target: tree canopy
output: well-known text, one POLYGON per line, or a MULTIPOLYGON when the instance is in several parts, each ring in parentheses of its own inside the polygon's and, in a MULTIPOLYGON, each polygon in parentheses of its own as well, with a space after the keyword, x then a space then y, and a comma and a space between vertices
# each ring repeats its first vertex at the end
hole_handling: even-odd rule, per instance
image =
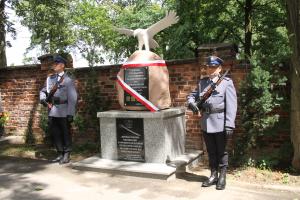
POLYGON ((263 0, 231 0, 227 1, 213 0, 154 0, 127 1, 119 0, 112 1, 106 0, 72 0, 68 1, 58 0, 15 0, 17 14, 22 18, 22 24, 28 27, 32 33, 31 42, 31 48, 38 47, 45 53, 51 53, 59 51, 79 51, 89 62, 91 67, 108 59, 112 62, 118 62, 133 53, 137 48, 137 38, 123 36, 113 31, 114 27, 122 27, 132 29, 148 27, 162 18, 168 10, 175 10, 180 18, 179 22, 171 27, 159 33, 155 37, 161 47, 154 50, 166 59, 193 58, 199 44, 227 42, 238 44, 242 56, 249 59, 253 56, 263 58, 270 63, 275 62, 288 56, 290 52, 286 27, 286 11, 284 1, 280 0, 271 1, 263 0))
POLYGON ((31 39, 31 44, 30 48, 39 47, 43 53, 54 53, 59 50, 64 52, 72 44, 73 44, 75 40, 70 21, 69 19, 72 14, 71 12, 71 6, 74 1, 72 0, 67 1, 63 0, 47 0, 43 1, 35 0, 20 0, 16 2, 16 11, 17 15, 22 17, 22 21, 21 21, 24 26, 28 27, 32 34, 31 39))
POLYGON ((13 26, 14 25, 8 18, 6 10, 7 8, 12 7, 13 0, 0 0, 0 68, 6 67, 7 63, 6 58, 6 46, 10 47, 11 45, 10 41, 7 41, 6 38, 6 33, 11 33, 13 39, 16 35, 16 32, 13 26))

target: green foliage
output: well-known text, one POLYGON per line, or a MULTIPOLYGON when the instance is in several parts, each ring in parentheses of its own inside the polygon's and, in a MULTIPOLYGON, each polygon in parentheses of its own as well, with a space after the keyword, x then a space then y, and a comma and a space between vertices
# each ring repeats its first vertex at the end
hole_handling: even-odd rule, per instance
POLYGON ((245 167, 255 167, 256 165, 256 164, 255 160, 250 157, 246 160, 245 164, 246 162, 245 167))
POLYGON ((40 110, 40 116, 39 127, 43 130, 46 135, 48 134, 48 113, 47 108, 42 107, 40 110))
POLYGON ((3 112, 2 115, 1 117, 0 115, 0 126, 4 126, 9 120, 9 114, 7 112, 3 112))
POLYGON ((247 132, 253 132, 258 136, 263 134, 264 130, 274 125, 274 123, 278 121, 278 115, 269 115, 269 113, 279 104, 274 97, 271 86, 271 79, 272 77, 270 73, 259 66, 254 66, 251 70, 247 77, 246 81, 242 83, 240 90, 241 94, 240 103, 241 109, 241 116, 242 124, 244 128, 247 132))
MULTIPOLYGON (((187 58, 194 57, 197 49, 201 44, 208 43, 216 43, 225 41, 225 39, 229 38, 228 34, 231 33, 228 29, 232 27, 231 24, 231 20, 227 20, 227 16, 226 10, 228 3, 227 1, 193 0, 188 1, 180 0, 174 2, 180 21, 168 35, 169 39, 169 43, 168 48, 165 52, 165 58, 169 59, 180 58, 187 58), (226 19, 228 22, 230 23, 226 23, 226 19)), ((229 39, 232 42, 234 42, 233 37, 229 39)))
MULTIPOLYGON (((240 150, 246 154, 240 154, 236 155, 233 159, 233 163, 238 166, 251 167, 255 167, 263 170, 282 169, 291 171, 293 171, 288 168, 290 168, 290 164, 293 156, 293 149, 291 143, 289 139, 288 141, 284 142, 279 148, 275 149, 266 148, 262 147, 257 148, 250 151, 249 152, 250 148, 246 150, 242 149, 235 149, 236 151, 240 150)), ((245 145, 247 145, 247 141, 243 142, 243 140, 238 140, 245 145)))
POLYGON ((159 54, 165 59, 174 59, 194 57, 198 46, 205 43, 213 43, 228 42, 235 43, 242 49, 246 48, 245 35, 245 13, 250 12, 251 39, 250 46, 253 55, 267 61, 272 64, 276 63, 284 57, 289 56, 288 35, 285 27, 286 11, 284 2, 280 0, 270 2, 266 0, 256 1, 251 1, 252 9, 245 7, 246 1, 242 0, 238 1, 234 0, 225 1, 215 0, 176 0, 152 1, 148 0, 136 1, 125 1, 121 0, 113 1, 73 0, 69 1, 57 0, 52 1, 22 0, 17 3, 17 14, 23 18, 22 23, 32 31, 32 47, 41 45, 42 50, 53 52, 58 50, 67 51, 71 49, 78 51, 89 61, 89 66, 103 63, 105 59, 116 62, 120 62, 134 52, 137 48, 137 38, 119 35, 112 27, 122 27, 132 29, 148 27, 162 18, 168 10, 176 10, 180 19, 178 23, 159 33, 154 37, 161 46, 154 51, 159 54))
POLYGON ((84 119, 81 115, 77 113, 74 117, 74 124, 78 129, 79 133, 84 133, 84 132, 86 129, 86 124, 84 119))
POLYGON ((112 28, 112 23, 109 16, 109 12, 108 5, 103 5, 99 4, 92 0, 81 0, 75 2, 72 12, 73 13, 70 19, 72 23, 73 28, 76 38, 76 43, 75 48, 79 50, 83 57, 88 60, 89 66, 92 67, 98 64, 103 63, 113 42, 112 36, 115 34, 112 28))
MULTIPOLYGON (((276 77, 266 70, 261 67, 261 64, 253 63, 253 67, 250 72, 247 76, 245 80, 241 83, 240 92, 239 104, 240 108, 241 119, 241 123, 243 130, 243 135, 239 137, 235 143, 234 152, 236 152, 235 157, 236 161, 242 161, 251 148, 262 148, 261 137, 267 136, 276 133, 273 128, 279 120, 279 115, 276 113, 271 113, 274 109, 279 107, 284 99, 278 94, 278 90, 274 88, 280 88, 286 80, 285 76, 284 78, 277 80, 273 78, 276 77)), ((264 165, 264 161, 263 163, 260 165, 264 165)))
POLYGON ((39 46, 44 53, 54 53, 58 51, 66 51, 69 46, 74 43, 74 36, 71 30, 71 25, 68 18, 72 15, 70 7, 71 9, 72 0, 68 1, 62 0, 47 0, 43 1, 37 0, 22 0, 16 2, 16 12, 18 16, 22 17, 21 23, 29 28, 32 34, 31 39, 31 48, 39 46))
MULTIPOLYGON (((10 19, 8 17, 7 8, 13 9, 14 7, 14 2, 17 0, 0 0, 1 3, 0 8, 0 22, 1 32, 4 31, 3 33, 6 34, 6 33, 10 34, 13 39, 15 39, 17 34, 14 26, 14 22, 10 19)), ((3 44, 6 44, 6 46, 11 47, 11 45, 10 41, 3 41, 3 44)))
POLYGON ((286 144, 281 145, 281 148, 280 148, 271 152, 267 152, 262 149, 259 150, 258 155, 247 155, 242 158, 244 160, 239 160, 240 162, 239 166, 240 165, 244 167, 255 167, 262 170, 283 169, 288 169, 290 163, 292 158, 292 147, 286 148, 286 144), (285 150, 285 152, 282 151, 285 150))
POLYGON ((48 109, 44 107, 40 107, 42 108, 39 111, 40 115, 39 126, 43 131, 45 135, 44 135, 43 139, 43 143, 45 144, 49 144, 50 146, 51 142, 51 136, 48 130, 48 109))
MULTIPOLYGON (((26 145, 30 145, 35 144, 36 140, 36 138, 35 137, 32 129, 33 125, 33 116, 31 115, 29 119, 26 131, 24 136, 25 142, 26 145)), ((32 114, 32 111, 31 112, 32 114)))
POLYGON ((273 157, 270 156, 262 159, 259 159, 257 164, 258 168, 264 170, 268 170, 272 169, 276 166, 277 166, 279 162, 278 159, 277 159, 273 157))
POLYGON ((284 184, 288 184, 290 180, 289 179, 289 174, 288 173, 284 173, 282 179, 282 183, 284 184))
MULTIPOLYGON (((2 112, 4 113, 0 113, 1 114, 2 114, 0 117, 0 137, 4 134, 5 130, 4 132, 4 125, 8 122, 9 118, 9 116, 7 112, 2 112)), ((1 101, 1 96, 0 99, 1 101)))
MULTIPOLYGON (((98 83, 98 78, 97 73, 93 67, 90 67, 86 75, 88 78, 86 79, 87 81, 85 85, 84 92, 83 94, 80 94, 80 99, 82 96, 84 104, 83 107, 83 112, 77 112, 75 116, 74 117, 74 124, 78 130, 80 134, 89 134, 88 130, 93 130, 93 132, 96 132, 97 136, 96 140, 99 140, 99 121, 97 117, 97 112, 100 112, 108 109, 110 105, 110 101, 101 94, 101 91, 98 83)), ((72 74, 69 76, 71 76, 75 77, 77 75, 68 69, 68 74, 72 74)))
POLYGON ((237 44, 240 48, 243 56, 243 51, 246 47, 245 36, 245 13, 250 11, 251 41, 251 50, 254 55, 260 55, 261 58, 268 58, 275 63, 290 54, 289 44, 287 32, 285 27, 286 15, 285 6, 282 0, 278 0, 270 2, 266 0, 256 1, 251 1, 253 9, 245 8, 246 1, 242 0, 238 1, 234 0, 225 1, 213 0, 192 0, 188 1, 180 0, 168 0, 166 4, 171 10, 175 7, 180 19, 179 24, 169 34, 170 41, 168 50, 164 51, 164 57, 168 59, 194 57, 197 47, 202 44, 209 43, 229 42, 237 44))
POLYGON ((75 145, 73 149, 73 151, 75 154, 80 153, 80 154, 91 153, 96 153, 98 150, 98 145, 94 143, 85 143, 81 145, 75 145))
MULTIPOLYGON (((111 6, 112 12, 111 18, 113 22, 115 27, 132 29, 143 28, 147 28, 161 19, 165 16, 166 10, 159 5, 158 3, 149 1, 136 1, 136 3, 127 5, 116 3, 111 6)), ((115 41, 112 44, 111 49, 113 53, 112 58, 115 61, 122 61, 122 58, 125 58, 131 55, 137 48, 137 38, 125 36, 120 34, 115 34, 115 37, 111 38, 115 41)), ((160 48, 156 49, 154 52, 161 53, 163 48, 165 48, 165 44, 170 39, 164 37, 165 31, 162 31, 155 36, 155 40, 160 44, 160 48)))

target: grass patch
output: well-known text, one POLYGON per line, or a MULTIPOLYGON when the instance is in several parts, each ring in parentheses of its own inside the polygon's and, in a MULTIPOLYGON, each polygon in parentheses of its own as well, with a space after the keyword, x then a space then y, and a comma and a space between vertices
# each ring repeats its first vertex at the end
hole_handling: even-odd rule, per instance
MULTIPOLYGON (((271 185, 284 185, 300 187, 300 174, 291 168, 286 170, 281 170, 261 169, 257 167, 239 167, 235 168, 233 167, 229 167, 227 175, 227 179, 239 182, 243 182, 255 184, 266 185, 264 184, 271 185)), ((210 170, 205 166, 207 165, 200 165, 192 169, 192 172, 196 174, 196 175, 207 176, 210 174, 210 170)))
MULTIPOLYGON (((56 151, 54 148, 44 145, 36 145, 16 144, 4 144, 0 146, 0 156, 7 156, 24 158, 39 159, 46 160, 51 159, 57 155, 56 151)), ((73 145, 73 150, 71 154, 71 159, 74 161, 80 160, 82 159, 96 154, 100 152, 98 150, 96 144, 86 143, 88 144, 77 145, 73 145)))
POLYGON ((241 181, 250 183, 267 184, 281 184, 295 186, 300 186, 300 174, 295 173, 293 170, 277 170, 263 169, 252 167, 244 167, 242 168, 238 168, 229 171, 229 178, 237 181, 241 181))

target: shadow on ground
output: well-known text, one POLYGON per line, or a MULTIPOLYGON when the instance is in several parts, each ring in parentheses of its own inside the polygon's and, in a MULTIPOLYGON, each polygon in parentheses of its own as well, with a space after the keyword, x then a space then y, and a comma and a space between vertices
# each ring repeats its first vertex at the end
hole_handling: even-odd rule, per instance
POLYGON ((190 182, 198 182, 199 184, 207 180, 209 178, 205 176, 204 176, 191 173, 187 172, 183 173, 180 173, 176 175, 177 180, 178 179, 180 179, 190 182))
POLYGON ((5 156, 0 156, 0 195, 1 199, 18 200, 22 199, 25 200, 29 199, 50 200, 61 200, 58 198, 44 197, 39 194, 39 190, 40 191, 48 187, 46 184, 37 182, 29 181, 25 174, 37 172, 46 168, 44 167, 50 163, 45 161, 29 159, 25 158, 20 158, 5 156))

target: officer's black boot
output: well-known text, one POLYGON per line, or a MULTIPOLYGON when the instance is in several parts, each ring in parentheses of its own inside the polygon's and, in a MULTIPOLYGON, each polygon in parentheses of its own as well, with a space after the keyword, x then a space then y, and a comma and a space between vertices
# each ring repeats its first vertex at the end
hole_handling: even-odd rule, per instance
POLYGON ((53 162, 61 162, 61 160, 62 160, 64 155, 63 152, 59 152, 59 155, 54 159, 50 161, 53 162))
POLYGON ((208 187, 216 183, 217 183, 218 179, 218 174, 217 170, 213 168, 212 170, 211 168, 211 174, 209 178, 209 179, 203 182, 202 187, 208 187))
POLYGON ((65 164, 70 162, 70 152, 65 152, 63 157, 60 161, 60 164, 65 164))
POLYGON ((226 169, 227 171, 226 167, 222 167, 220 170, 220 173, 218 181, 216 187, 217 190, 224 190, 226 185, 226 169))

